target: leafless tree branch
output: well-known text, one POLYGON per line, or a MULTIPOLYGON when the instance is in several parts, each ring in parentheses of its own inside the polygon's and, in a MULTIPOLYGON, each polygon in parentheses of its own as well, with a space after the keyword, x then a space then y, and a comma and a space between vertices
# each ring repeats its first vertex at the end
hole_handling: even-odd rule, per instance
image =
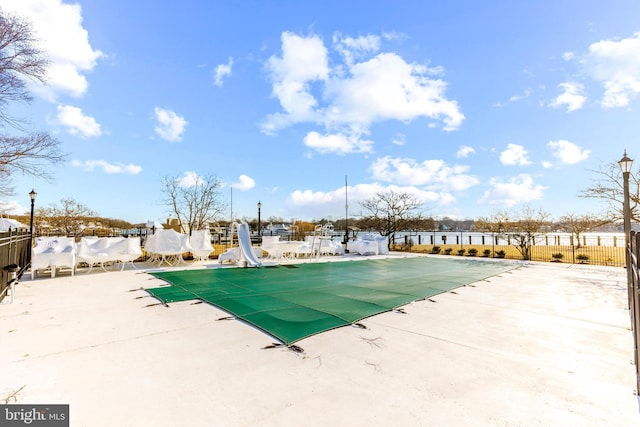
POLYGON ((224 211, 225 206, 221 199, 221 195, 219 190, 221 186, 220 180, 214 174, 208 174, 203 176, 198 176, 195 182, 188 185, 182 183, 181 177, 164 177, 162 182, 165 198, 163 202, 169 209, 172 214, 178 219, 183 233, 185 233, 195 230, 203 229, 207 223, 215 221, 224 211))
MULTIPOLYGON (((581 191, 579 196, 583 198, 589 198, 600 199, 604 201, 606 205, 606 210, 604 217, 613 223, 622 222, 623 218, 624 183, 623 182, 623 176, 619 166, 616 162, 611 162, 600 166, 598 170, 591 170, 596 176, 591 186, 581 191)), ((640 202, 640 188, 639 186, 640 168, 634 173, 629 174, 629 182, 631 220, 635 222, 640 222, 640 211, 638 207, 640 202)))

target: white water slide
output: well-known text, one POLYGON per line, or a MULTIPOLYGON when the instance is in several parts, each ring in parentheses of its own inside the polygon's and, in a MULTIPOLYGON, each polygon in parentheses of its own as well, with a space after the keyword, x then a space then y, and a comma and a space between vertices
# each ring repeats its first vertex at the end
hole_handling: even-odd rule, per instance
POLYGON ((262 265, 262 263, 256 258, 251 242, 249 227, 247 223, 244 222, 237 225, 238 240, 239 242, 241 254, 241 258, 244 258, 247 262, 247 266, 253 267, 262 265))

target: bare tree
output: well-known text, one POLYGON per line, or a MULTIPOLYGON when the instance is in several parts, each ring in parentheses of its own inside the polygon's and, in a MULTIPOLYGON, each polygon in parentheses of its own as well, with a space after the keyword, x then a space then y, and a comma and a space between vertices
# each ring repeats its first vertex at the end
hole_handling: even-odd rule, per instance
MULTIPOLYGON (((590 170, 597 175, 593 185, 581 191, 580 197, 589 198, 601 199, 605 201, 607 205, 606 217, 610 222, 614 223, 623 221, 623 204, 624 196, 623 177, 619 165, 615 162, 611 162, 600 166, 599 170, 590 170)), ((629 182, 631 220, 635 222, 640 222, 640 210, 638 207, 640 203, 640 190, 639 186, 640 168, 634 173, 630 173, 629 182)))
POLYGON ((226 207, 222 201, 220 192, 221 182, 213 173, 202 176, 196 175, 196 180, 186 183, 182 177, 164 177, 162 181, 163 191, 166 197, 164 203, 177 218, 182 232, 189 233, 193 230, 203 229, 205 225, 216 220, 224 211, 226 207))
MULTIPOLYGON (((38 41, 35 37, 30 23, 22 17, 4 13, 0 8, 0 128, 7 124, 21 131, 21 121, 9 115, 7 106, 13 102, 29 102, 33 99, 27 88, 27 80, 46 83, 46 73, 49 63, 43 51, 37 47, 38 41)), ((42 168, 46 164, 56 164, 66 157, 60 150, 58 141, 47 133, 41 132, 23 136, 0 135, 0 195, 9 195, 14 192, 10 185, 12 172, 18 172, 50 180, 51 176, 42 168)))
POLYGON ((41 83, 46 83, 47 70, 49 63, 44 51, 38 48, 38 42, 33 33, 31 23, 22 17, 5 13, 0 8, 0 122, 16 123, 15 119, 9 116, 5 107, 9 102, 29 102, 33 99, 27 89, 26 78, 41 83))
POLYGON ((386 192, 376 193, 374 197, 363 201, 359 203, 368 213, 360 222, 361 227, 371 228, 377 231, 384 236, 389 236, 389 241, 392 241, 397 231, 410 230, 416 230, 423 219, 419 210, 422 205, 422 203, 409 193, 390 190, 386 192))
POLYGON ((480 217, 474 221, 474 229, 481 232, 490 233, 500 236, 504 233, 508 220, 508 215, 507 211, 497 211, 490 217, 480 217))
POLYGON ((558 224, 560 228, 574 236, 577 242, 577 247, 581 248, 580 237, 582 234, 593 230, 603 225, 607 224, 609 220, 604 219, 588 214, 579 215, 572 213, 561 217, 560 216, 558 224))
POLYGON ((71 198, 65 198, 61 200, 60 205, 53 204, 51 207, 38 209, 37 217, 39 221, 45 221, 51 229, 65 233, 68 236, 78 237, 83 235, 86 223, 93 217, 98 215, 85 205, 71 198))
POLYGON ((65 159, 66 155, 61 152, 59 146, 59 142, 47 133, 33 133, 27 136, 22 136, 12 137, 0 134, 0 184, 0 195, 10 195, 14 192, 10 185, 11 181, 11 176, 13 172, 20 172, 26 175, 42 178, 48 181, 51 180, 51 174, 43 167, 45 163, 59 163, 65 159))
POLYGON ((543 235, 546 231, 549 224, 549 214, 539 209, 535 209, 527 205, 518 210, 508 211, 499 211, 490 218, 479 218, 475 223, 476 228, 480 231, 492 232, 512 242, 521 255, 523 260, 531 260, 531 250, 535 242, 536 237, 543 235))

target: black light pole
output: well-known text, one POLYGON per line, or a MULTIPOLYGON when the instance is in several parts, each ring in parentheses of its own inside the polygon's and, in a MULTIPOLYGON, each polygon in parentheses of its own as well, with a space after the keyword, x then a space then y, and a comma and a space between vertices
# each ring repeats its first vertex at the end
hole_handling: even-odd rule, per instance
POLYGON ((258 243, 260 243, 262 242, 261 223, 261 202, 259 201, 257 205, 258 209, 258 243))
MULTIPOLYGON (((30 238, 29 236, 30 241, 28 255, 28 264, 30 267, 31 263, 31 250, 33 247, 33 237, 34 227, 33 223, 34 213, 34 206, 35 200, 37 193, 32 189, 30 193, 29 194, 31 204, 30 213, 30 238)), ((13 292, 12 295, 13 297, 13 292)))
POLYGON ((628 158, 627 154, 625 149, 622 159, 618 163, 623 174, 623 190, 624 194, 623 209, 624 230, 625 240, 625 263, 627 271, 628 292, 629 300, 629 306, 631 309, 633 302, 632 275, 630 261, 630 251, 629 242, 631 228, 630 221, 630 216, 629 183, 629 177, 633 163, 632 159, 628 158))
POLYGON ((30 218, 30 233, 33 234, 34 229, 33 225, 34 213, 34 206, 35 200, 37 193, 32 189, 29 195, 31 203, 30 218))

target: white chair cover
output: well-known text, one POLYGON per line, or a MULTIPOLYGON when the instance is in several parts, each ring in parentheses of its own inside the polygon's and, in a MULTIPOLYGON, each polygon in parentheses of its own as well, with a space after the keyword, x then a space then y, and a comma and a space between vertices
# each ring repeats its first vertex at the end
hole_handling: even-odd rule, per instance
POLYGON ((211 236, 208 230, 200 230, 192 231, 189 238, 189 242, 192 248, 192 252, 194 259, 202 261, 206 260, 209 256, 214 250, 214 249, 211 243, 211 236))
POLYGON ((92 237, 83 237, 78 245, 78 249, 77 262, 86 262, 89 266, 87 273, 91 272, 93 266, 98 265, 105 271, 104 264, 111 263, 122 262, 121 272, 124 268, 125 263, 132 262, 142 255, 139 237, 132 237, 128 238, 120 237, 104 237, 100 238, 92 237))
POLYGON ((166 262, 170 265, 174 265, 174 263, 185 263, 182 254, 194 250, 191 246, 187 235, 179 233, 172 229, 156 230, 155 234, 148 236, 144 247, 145 251, 150 254, 150 262, 156 261, 160 264, 166 262))
POLYGON ((72 276, 75 272, 76 260, 76 244, 74 238, 62 237, 37 237, 35 246, 32 250, 31 267, 32 279, 34 279, 38 270, 42 270, 51 269, 51 278, 55 277, 56 269, 63 268, 70 268, 72 276))
POLYGON ((348 242, 347 249, 352 253, 356 253, 362 255, 370 255, 387 254, 389 253, 388 246, 388 237, 375 233, 365 233, 355 240, 348 242))

